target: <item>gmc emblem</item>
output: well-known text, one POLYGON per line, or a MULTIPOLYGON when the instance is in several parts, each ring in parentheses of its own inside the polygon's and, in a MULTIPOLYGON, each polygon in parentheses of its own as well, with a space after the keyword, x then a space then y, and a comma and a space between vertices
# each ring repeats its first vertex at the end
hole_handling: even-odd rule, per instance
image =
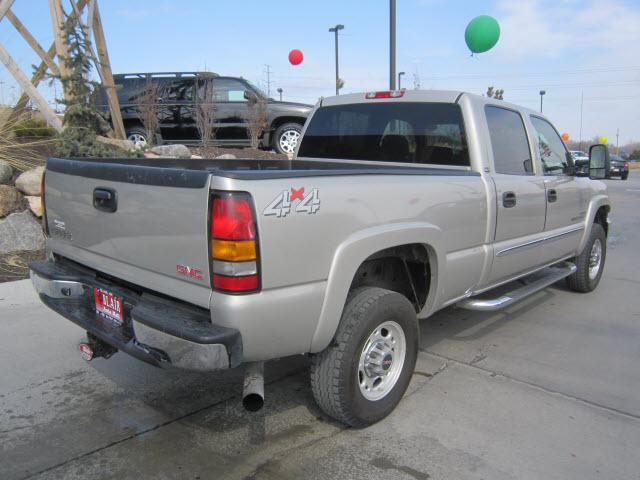
POLYGON ((180 264, 176 264, 176 270, 178 274, 186 277, 193 278, 197 280, 203 280, 204 278, 201 269, 195 268, 180 264))

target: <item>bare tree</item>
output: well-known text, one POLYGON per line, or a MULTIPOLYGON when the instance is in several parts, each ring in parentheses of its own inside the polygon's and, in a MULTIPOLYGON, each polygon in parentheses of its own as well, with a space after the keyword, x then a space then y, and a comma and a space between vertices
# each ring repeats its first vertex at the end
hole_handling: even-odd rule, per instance
POLYGON ((159 107, 160 87, 158 84, 148 79, 142 94, 138 98, 137 107, 139 118, 143 126, 146 131, 147 143, 151 144, 155 143, 156 135, 158 128, 159 120, 158 122, 159 107))
POLYGON ((262 134, 267 125, 267 105, 265 99, 262 98, 255 95, 250 95, 248 100, 249 114, 247 119, 248 121, 248 130, 251 146, 253 148, 257 148, 262 134))
POLYGON ((203 147, 207 147, 211 146, 212 142, 216 135, 216 125, 215 87, 211 79, 198 80, 196 112, 196 126, 199 132, 201 141, 203 147))
POLYGON ((490 98, 494 98, 499 100, 503 100, 504 90, 505 89, 496 89, 495 90, 493 86, 491 86, 487 88, 486 96, 490 98))

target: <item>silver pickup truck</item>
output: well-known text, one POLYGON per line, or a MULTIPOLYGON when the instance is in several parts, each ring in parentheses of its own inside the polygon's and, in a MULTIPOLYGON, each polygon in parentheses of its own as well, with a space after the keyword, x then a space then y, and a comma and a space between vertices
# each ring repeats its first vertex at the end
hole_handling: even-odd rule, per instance
POLYGON ((353 427, 372 424, 390 413, 402 397, 412 375, 418 350, 419 321, 448 306, 490 311, 503 308, 562 279, 576 292, 589 292, 598 285, 605 261, 610 205, 605 184, 594 179, 608 177, 610 159, 604 145, 591 147, 589 175, 576 172, 570 155, 553 125, 541 114, 501 101, 459 92, 401 90, 346 95, 320 100, 306 124, 294 161, 49 158, 43 183, 49 258, 31 264, 31 278, 44 303, 88 332, 88 340, 79 346, 85 359, 110 356, 119 349, 153 365, 208 371, 246 366, 244 405, 254 411, 263 403, 263 361, 302 353, 311 357, 311 386, 317 402, 328 415, 353 427))

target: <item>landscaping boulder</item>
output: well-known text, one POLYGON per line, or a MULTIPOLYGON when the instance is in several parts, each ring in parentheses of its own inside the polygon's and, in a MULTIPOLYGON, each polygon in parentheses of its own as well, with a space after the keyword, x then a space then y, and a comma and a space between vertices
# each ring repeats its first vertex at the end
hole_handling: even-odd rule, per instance
POLYGON ((38 218, 42 217, 43 213, 41 197, 39 196, 26 196, 25 198, 28 202, 31 212, 38 218))
POLYGON ((0 160, 0 184, 9 184, 13 176, 13 168, 6 161, 0 160))
POLYGON ((96 140, 100 143, 107 145, 129 152, 135 149, 135 145, 133 141, 127 140, 115 139, 107 137, 101 136, 96 136, 96 140))
POLYGON ((42 166, 27 171, 19 175, 15 182, 16 188, 26 195, 40 195, 41 180, 44 172, 44 167, 42 166))
POLYGON ((6 218, 0 221, 0 254, 11 253, 17 251, 31 251, 43 249, 45 245, 45 239, 40 222, 37 221, 29 211, 25 211, 18 213, 13 213, 6 218))
POLYGON ((191 153, 189 149, 185 145, 179 144, 169 145, 156 146, 151 149, 151 153, 155 154, 161 157, 170 158, 183 158, 187 159, 191 157, 191 153))
POLYGON ((233 154, 230 154, 226 153, 228 154, 223 154, 216 157, 214 158, 217 159, 234 159, 238 158, 233 154))
POLYGON ((12 186, 6 185, 0 185, 0 217, 4 217, 15 211, 20 209, 22 205, 22 196, 18 190, 12 186))

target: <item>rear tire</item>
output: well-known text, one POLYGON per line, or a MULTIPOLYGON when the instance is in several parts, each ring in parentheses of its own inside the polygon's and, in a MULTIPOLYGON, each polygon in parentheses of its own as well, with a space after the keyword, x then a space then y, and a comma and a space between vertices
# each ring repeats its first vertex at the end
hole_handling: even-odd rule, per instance
POLYGON ((621 180, 627 180, 629 173, 625 173, 621 175, 621 180))
POLYGON ((602 275, 606 258, 606 234, 604 228, 598 223, 593 223, 590 236, 581 254, 576 257, 572 260, 575 264, 577 268, 576 272, 567 278, 567 286, 574 291, 584 293, 591 292, 597 287, 602 275))
POLYGON ((302 125, 293 122, 291 123, 286 123, 280 126, 276 131, 274 137, 274 147, 278 153, 288 155, 294 153, 302 131, 302 125))
POLYGON ((406 391, 415 367, 418 349, 419 331, 415 310, 407 298, 396 292, 375 287, 365 287, 354 290, 349 296, 334 341, 322 352, 312 357, 311 372, 311 385, 316 402, 328 416, 353 427, 365 427, 382 419, 392 412, 406 391))

